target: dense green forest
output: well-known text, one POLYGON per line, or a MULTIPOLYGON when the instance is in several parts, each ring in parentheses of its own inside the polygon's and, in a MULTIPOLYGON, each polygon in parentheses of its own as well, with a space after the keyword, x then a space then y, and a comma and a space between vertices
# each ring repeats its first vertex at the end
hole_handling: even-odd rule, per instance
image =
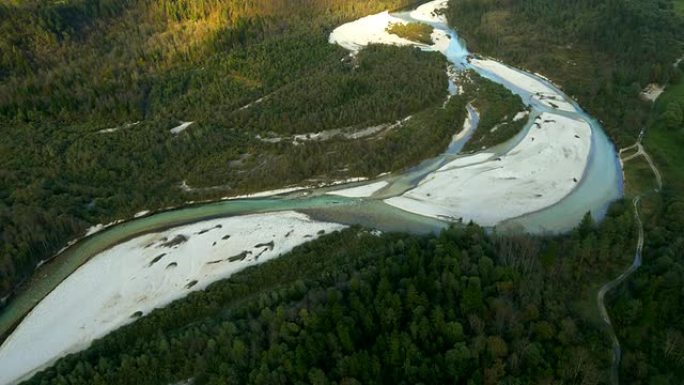
MULTIPOLYGON (((5 120, 19 122, 49 122, 60 125, 78 123, 109 126, 167 115, 177 119, 195 120, 205 117, 206 104, 226 113, 310 73, 314 69, 325 70, 330 63, 338 60, 344 50, 326 44, 327 32, 344 21, 374 12, 407 4, 407 0, 389 0, 368 2, 353 0, 308 1, 304 0, 262 0, 249 2, 232 0, 154 1, 134 0, 75 0, 64 2, 26 1, 0 4, 0 81, 0 116, 5 120)), ((214 119, 223 114, 214 113, 214 119)))
POLYGON ((475 224, 447 229, 440 234, 422 237, 396 234, 376 236, 362 229, 349 229, 296 248, 292 253, 224 280, 152 313, 98 341, 86 351, 65 358, 26 383, 37 384, 168 384, 191 379, 193 384, 278 384, 301 383, 324 384, 396 384, 605 383, 610 365, 610 347, 591 299, 595 282, 607 279, 629 262, 629 255, 634 247, 634 221, 629 205, 618 202, 598 228, 589 218, 572 234, 554 238, 508 237, 487 234, 475 224))

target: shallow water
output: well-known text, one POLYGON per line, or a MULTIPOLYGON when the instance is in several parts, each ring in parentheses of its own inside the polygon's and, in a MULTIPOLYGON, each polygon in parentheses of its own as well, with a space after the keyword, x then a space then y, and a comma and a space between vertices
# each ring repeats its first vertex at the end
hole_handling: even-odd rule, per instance
POLYGON ((445 152, 445 155, 458 155, 462 150, 466 144, 472 137, 479 125, 479 115, 476 109, 470 104, 466 106, 468 113, 468 118, 470 122, 471 127, 468 133, 461 138, 453 138, 456 139, 452 141, 445 152))

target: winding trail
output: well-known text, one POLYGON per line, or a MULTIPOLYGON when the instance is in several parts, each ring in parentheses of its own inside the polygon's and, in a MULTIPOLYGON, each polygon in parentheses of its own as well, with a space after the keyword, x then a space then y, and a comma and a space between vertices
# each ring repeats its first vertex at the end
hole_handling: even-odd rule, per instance
POLYGON ((605 304, 605 297, 607 293, 622 283, 640 267, 642 262, 642 253, 644 241, 644 232, 642 222, 639 213, 640 196, 633 199, 634 212, 638 228, 638 238, 635 255, 632 263, 629 268, 618 277, 604 285, 599 291, 597 295, 597 301, 601 315, 608 328, 609 336, 612 342, 613 356, 611 371, 611 384, 615 385, 619 385, 619 367, 621 359, 621 347, 613 326, 605 304))
MULTIPOLYGON (((619 385, 619 369, 622 353, 621 346, 614 329, 605 304, 605 298, 606 294, 621 284, 642 266, 642 254, 644 242, 644 230, 642 221, 639 212, 639 205, 643 194, 639 194, 633 200, 634 213, 638 231, 638 238, 634 258, 632 264, 619 276, 615 279, 602 286, 597 295, 598 306, 603 320, 607 324, 609 336, 612 342, 613 356, 611 371, 611 384, 615 385, 619 385)), ((657 188, 653 191, 647 193, 662 191, 663 181, 662 176, 652 159, 650 155, 644 148, 642 143, 645 132, 644 128, 640 134, 636 143, 632 145, 619 150, 620 157, 623 164, 642 155, 645 158, 654 174, 657 182, 657 188), (633 149, 638 150, 634 153, 622 159, 622 154, 633 149)))

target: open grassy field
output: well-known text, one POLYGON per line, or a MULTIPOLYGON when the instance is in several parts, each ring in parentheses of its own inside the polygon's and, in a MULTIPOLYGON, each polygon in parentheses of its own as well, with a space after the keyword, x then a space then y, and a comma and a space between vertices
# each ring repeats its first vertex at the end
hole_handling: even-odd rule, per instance
POLYGON ((632 197, 644 194, 655 189, 657 185, 655 177, 647 161, 642 157, 637 157, 626 162, 625 163, 625 192, 627 197, 632 197))

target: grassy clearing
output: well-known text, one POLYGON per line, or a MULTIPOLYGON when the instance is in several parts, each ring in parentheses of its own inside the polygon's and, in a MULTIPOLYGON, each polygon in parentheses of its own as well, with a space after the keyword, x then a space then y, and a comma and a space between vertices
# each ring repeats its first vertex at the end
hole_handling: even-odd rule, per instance
POLYGON ((393 23, 386 29, 390 33, 405 39, 425 44, 432 45, 433 41, 431 35, 433 31, 433 27, 423 23, 410 23, 406 24, 400 23, 393 23))
POLYGON ((643 195, 648 192, 652 191, 658 186, 654 175, 647 161, 643 156, 640 156, 625 162, 625 190, 626 196, 631 197, 639 195, 643 195))

